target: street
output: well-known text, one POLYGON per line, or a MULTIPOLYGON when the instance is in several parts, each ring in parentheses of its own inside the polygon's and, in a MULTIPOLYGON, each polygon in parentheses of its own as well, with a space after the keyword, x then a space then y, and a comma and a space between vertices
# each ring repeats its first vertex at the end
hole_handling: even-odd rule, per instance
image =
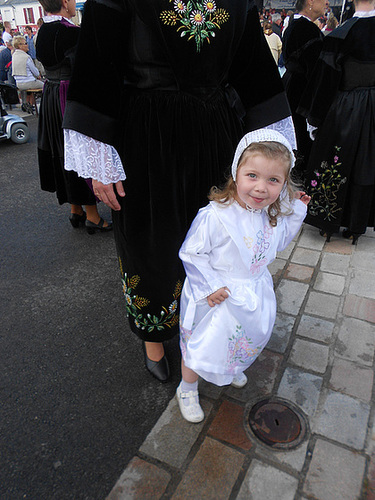
MULTIPOLYGON (((166 345, 173 375, 169 383, 161 384, 144 370, 141 342, 128 329, 114 242, 113 233, 88 235, 84 229, 73 229, 68 221, 69 205, 59 206, 54 194, 40 191, 37 162, 37 116, 27 117, 31 132, 30 141, 24 145, 17 145, 9 141, 0 142, 1 270, 0 393, 0 498, 12 500, 23 499, 104 499, 173 396, 180 375, 178 342, 176 338, 166 345)), ((110 209, 101 205, 98 210, 105 218, 110 219, 110 209)))

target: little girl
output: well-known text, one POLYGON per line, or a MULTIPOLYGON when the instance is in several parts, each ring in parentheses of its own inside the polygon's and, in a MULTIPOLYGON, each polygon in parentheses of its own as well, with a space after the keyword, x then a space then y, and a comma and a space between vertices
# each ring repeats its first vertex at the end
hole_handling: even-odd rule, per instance
POLYGON ((232 176, 222 190, 212 187, 209 198, 211 202, 199 211, 193 222, 179 253, 184 265, 187 277, 184 284, 181 301, 180 345, 182 353, 182 380, 176 393, 182 415, 187 421, 197 423, 205 418, 198 397, 198 376, 219 386, 230 384, 240 389, 248 382, 244 371, 252 364, 266 345, 272 332, 276 314, 276 304, 272 278, 267 266, 276 258, 276 253, 285 249, 298 232, 305 216, 310 197, 303 192, 293 190, 290 178, 290 172, 294 159, 291 145, 280 133, 267 129, 260 129, 244 136, 237 148, 232 166, 232 176))

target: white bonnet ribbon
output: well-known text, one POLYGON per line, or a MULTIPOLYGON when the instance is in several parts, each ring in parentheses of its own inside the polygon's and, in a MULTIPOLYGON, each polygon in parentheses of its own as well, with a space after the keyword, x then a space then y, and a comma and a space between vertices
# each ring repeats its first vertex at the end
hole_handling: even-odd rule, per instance
POLYGON ((288 140, 279 132, 271 129, 263 128, 248 133, 242 138, 237 147, 235 152, 233 161, 231 169, 233 179, 236 181, 236 174, 238 166, 239 160, 243 152, 249 145, 253 143, 264 142, 268 141, 271 142, 278 142, 284 145, 289 151, 291 155, 291 167, 293 167, 295 160, 293 150, 288 140))

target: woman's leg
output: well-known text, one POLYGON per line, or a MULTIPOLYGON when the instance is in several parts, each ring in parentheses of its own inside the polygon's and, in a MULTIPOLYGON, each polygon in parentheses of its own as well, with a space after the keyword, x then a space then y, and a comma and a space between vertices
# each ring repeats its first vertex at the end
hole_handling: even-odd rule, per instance
MULTIPOLYGON (((93 205, 85 205, 86 212, 87 216, 87 220, 93 223, 94 224, 99 224, 101 218, 99 214, 97 209, 97 205, 93 205)), ((104 221, 103 227, 108 227, 108 222, 104 221)))
POLYGON ((163 358, 164 354, 164 347, 162 342, 144 342, 147 355, 150 360, 155 361, 159 361, 163 358))

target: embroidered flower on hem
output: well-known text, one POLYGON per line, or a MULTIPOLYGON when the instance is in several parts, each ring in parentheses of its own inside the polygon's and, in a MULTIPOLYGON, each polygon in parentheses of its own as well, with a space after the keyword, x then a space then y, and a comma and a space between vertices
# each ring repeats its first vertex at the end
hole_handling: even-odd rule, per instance
POLYGON ((203 24, 205 21, 205 17, 203 13, 199 11, 193 11, 190 17, 190 21, 193 22, 191 23, 198 26, 203 24))
POLYGON ((204 6, 206 11, 211 13, 216 11, 216 5, 214 1, 210 0, 205 0, 204 2, 204 6))
POLYGON ((180 13, 184 13, 185 12, 187 7, 186 6, 184 3, 178 0, 175 0, 174 3, 174 7, 176 11, 180 13))

